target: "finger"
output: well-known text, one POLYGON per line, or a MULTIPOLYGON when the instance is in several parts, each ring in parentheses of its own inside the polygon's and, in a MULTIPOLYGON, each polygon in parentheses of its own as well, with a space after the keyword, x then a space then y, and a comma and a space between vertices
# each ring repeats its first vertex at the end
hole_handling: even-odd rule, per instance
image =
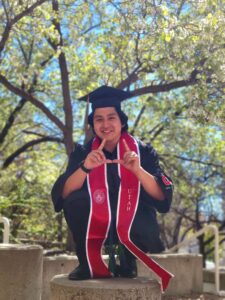
POLYGON ((93 163, 98 163, 99 161, 98 157, 94 155, 90 156, 90 161, 93 163))
POLYGON ((132 161, 132 157, 128 156, 123 159, 124 163, 124 164, 128 164, 132 161))
POLYGON ((107 159, 103 162, 107 164, 113 163, 113 160, 107 159))
POLYGON ((128 157, 125 161, 126 164, 128 164, 132 163, 137 159, 134 157, 128 157))
POLYGON ((103 153, 95 151, 95 152, 92 153, 92 159, 93 157, 96 161, 100 162, 105 160, 105 157, 103 153))
POLYGON ((129 147, 126 142, 124 138, 123 140, 123 142, 125 149, 125 151, 130 151, 129 147))
POLYGON ((103 150, 106 140, 107 139, 103 139, 99 147, 98 146, 98 150, 103 150))
POLYGON ((126 158, 131 157, 131 152, 129 151, 127 152, 125 152, 123 158, 124 159, 128 159, 126 158))
POLYGON ((102 150, 96 150, 94 153, 99 156, 102 160, 105 160, 105 158, 106 160, 105 155, 102 150))
POLYGON ((129 153, 128 152, 126 153, 125 154, 123 158, 124 163, 128 163, 127 162, 129 158, 129 153))
POLYGON ((128 154, 124 156, 124 161, 127 165, 128 164, 135 161, 135 159, 136 161, 138 157, 136 153, 135 152, 132 152, 128 153, 128 154))
POLYGON ((123 159, 125 161, 126 161, 130 158, 134 157, 135 153, 130 151, 126 152, 125 153, 123 159))
POLYGON ((113 162, 111 163, 123 164, 125 162, 121 159, 115 159, 111 161, 113 162))

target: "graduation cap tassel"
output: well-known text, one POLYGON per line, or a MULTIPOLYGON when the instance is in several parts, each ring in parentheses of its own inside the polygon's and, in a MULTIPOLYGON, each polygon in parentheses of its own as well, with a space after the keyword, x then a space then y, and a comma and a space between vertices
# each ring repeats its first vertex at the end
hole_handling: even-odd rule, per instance
POLYGON ((88 127, 88 122, 89 108, 89 96, 88 94, 88 99, 87 100, 85 113, 84 122, 84 127, 85 133, 87 131, 88 127))
POLYGON ((85 141, 85 143, 89 141, 92 136, 92 135, 89 124, 88 123, 88 118, 90 106, 89 95, 87 97, 86 110, 85 109, 84 125, 85 139, 84 143, 85 141))

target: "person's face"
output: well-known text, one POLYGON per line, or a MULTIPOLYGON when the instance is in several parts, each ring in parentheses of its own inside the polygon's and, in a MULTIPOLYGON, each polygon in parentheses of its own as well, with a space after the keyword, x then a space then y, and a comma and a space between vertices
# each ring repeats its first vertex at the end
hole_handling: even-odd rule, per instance
POLYGON ((116 144, 117 143, 119 139, 121 134, 122 124, 118 114, 114 107, 107 107, 103 108, 99 108, 95 109, 94 114, 93 120, 94 130, 97 136, 101 139, 106 139, 106 141, 112 143, 116 144))

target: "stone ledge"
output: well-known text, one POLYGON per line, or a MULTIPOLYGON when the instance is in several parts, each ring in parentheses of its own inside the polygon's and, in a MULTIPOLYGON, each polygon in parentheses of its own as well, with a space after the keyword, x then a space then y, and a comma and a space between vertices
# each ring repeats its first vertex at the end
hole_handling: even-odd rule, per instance
MULTIPOLYGON (((202 256, 197 254, 178 254, 155 254, 150 256, 176 276, 170 281, 168 288, 165 293, 167 295, 176 296, 183 295, 198 294, 202 293, 203 289, 202 270, 202 256)), ((44 257, 43 276, 43 285, 42 300, 49 300, 50 289, 50 285, 49 283, 53 276, 59 274, 63 274, 71 272, 77 265, 78 261, 76 256, 61 255, 53 257, 44 257)), ((138 275, 152 279, 156 279, 153 273, 138 260, 138 275)), ((107 255, 103 257, 107 262, 107 255)))
POLYGON ((51 289, 51 300, 84 300, 135 300, 139 299, 146 300, 161 300, 161 295, 160 286, 158 282, 144 277, 140 277, 133 279, 118 278, 102 279, 97 279, 78 281, 72 281, 67 279, 67 274, 61 274, 63 275, 58 275, 53 278, 50 283, 51 289))

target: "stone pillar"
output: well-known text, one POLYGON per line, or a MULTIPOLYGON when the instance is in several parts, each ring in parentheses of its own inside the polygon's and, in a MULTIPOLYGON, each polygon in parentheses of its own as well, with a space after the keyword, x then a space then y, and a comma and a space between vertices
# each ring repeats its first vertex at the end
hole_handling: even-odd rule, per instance
POLYGON ((4 244, 0 244, 0 300, 40 300, 41 298, 42 279, 43 257, 43 247, 36 245, 4 244))
POLYGON ((78 266, 78 260, 76 256, 66 255, 61 255, 57 256, 48 256, 43 258, 43 269, 42 290, 42 295, 41 300, 49 300, 50 298, 50 282, 52 278, 56 275, 70 273, 74 268, 78 266))
POLYGON ((118 278, 104 279, 95 279, 78 281, 74 281, 68 280, 67 275, 63 274, 64 275, 56 275, 51 281, 51 296, 50 300, 94 300, 140 300, 161 300, 161 292, 159 283, 155 280, 150 280, 144 277, 140 277, 133 279, 118 278))

